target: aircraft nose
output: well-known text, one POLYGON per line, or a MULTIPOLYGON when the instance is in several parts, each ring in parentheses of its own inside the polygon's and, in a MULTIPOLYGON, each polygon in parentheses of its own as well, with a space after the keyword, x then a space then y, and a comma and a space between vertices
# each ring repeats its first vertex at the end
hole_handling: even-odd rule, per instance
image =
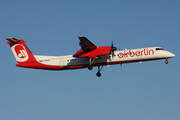
POLYGON ((175 57, 175 54, 171 53, 169 53, 169 57, 175 57))
POLYGON ((172 53, 172 57, 175 57, 175 54, 172 53))

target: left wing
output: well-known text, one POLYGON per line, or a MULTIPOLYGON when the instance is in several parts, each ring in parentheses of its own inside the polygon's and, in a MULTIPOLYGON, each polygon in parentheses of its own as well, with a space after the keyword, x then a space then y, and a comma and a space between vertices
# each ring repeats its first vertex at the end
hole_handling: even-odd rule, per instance
POLYGON ((85 51, 89 51, 97 49, 97 46, 95 45, 91 42, 86 38, 87 37, 82 36, 77 37, 80 39, 79 45, 80 45, 82 50, 85 51))

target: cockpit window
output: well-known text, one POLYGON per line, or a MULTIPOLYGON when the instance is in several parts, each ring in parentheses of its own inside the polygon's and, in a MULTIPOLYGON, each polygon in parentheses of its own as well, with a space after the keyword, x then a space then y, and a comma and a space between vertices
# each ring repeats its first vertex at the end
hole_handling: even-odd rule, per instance
POLYGON ((156 50, 165 50, 162 48, 156 48, 156 50))

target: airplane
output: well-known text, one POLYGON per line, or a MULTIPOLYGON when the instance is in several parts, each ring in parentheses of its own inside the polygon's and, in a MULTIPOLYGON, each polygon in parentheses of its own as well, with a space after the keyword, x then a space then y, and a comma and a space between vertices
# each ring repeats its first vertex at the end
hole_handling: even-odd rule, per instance
POLYGON ((33 55, 32 53, 25 44, 26 40, 19 40, 12 37, 8 38, 5 38, 8 40, 7 44, 9 44, 18 64, 15 65, 19 67, 32 68, 38 69, 55 70, 61 70, 76 69, 87 68, 90 70, 97 66, 98 67, 98 71, 96 75, 99 77, 101 76, 101 71, 103 67, 103 66, 107 65, 107 66, 116 64, 120 64, 121 65, 125 63, 139 62, 148 61, 154 60, 165 59, 165 63, 168 64, 168 58, 171 58, 176 56, 172 53, 160 47, 153 47, 134 49, 126 50, 128 49, 117 51, 116 52, 117 48, 113 46, 113 41, 111 45, 112 46, 102 46, 98 47, 95 45, 85 37, 83 36, 78 36, 79 40, 80 40, 79 44, 82 48, 76 52, 76 53, 72 55, 60 56, 53 56, 33 55))

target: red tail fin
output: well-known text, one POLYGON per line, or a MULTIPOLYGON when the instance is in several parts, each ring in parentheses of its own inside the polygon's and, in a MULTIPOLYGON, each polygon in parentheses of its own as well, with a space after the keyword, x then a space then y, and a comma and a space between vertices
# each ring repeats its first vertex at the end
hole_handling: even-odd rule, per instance
POLYGON ((13 38, 5 38, 9 41, 7 43, 9 44, 14 55, 18 63, 17 67, 18 65, 19 67, 19 64, 29 63, 32 62, 36 62, 36 60, 32 53, 31 52, 25 44, 26 41, 24 40, 20 40, 13 38))

